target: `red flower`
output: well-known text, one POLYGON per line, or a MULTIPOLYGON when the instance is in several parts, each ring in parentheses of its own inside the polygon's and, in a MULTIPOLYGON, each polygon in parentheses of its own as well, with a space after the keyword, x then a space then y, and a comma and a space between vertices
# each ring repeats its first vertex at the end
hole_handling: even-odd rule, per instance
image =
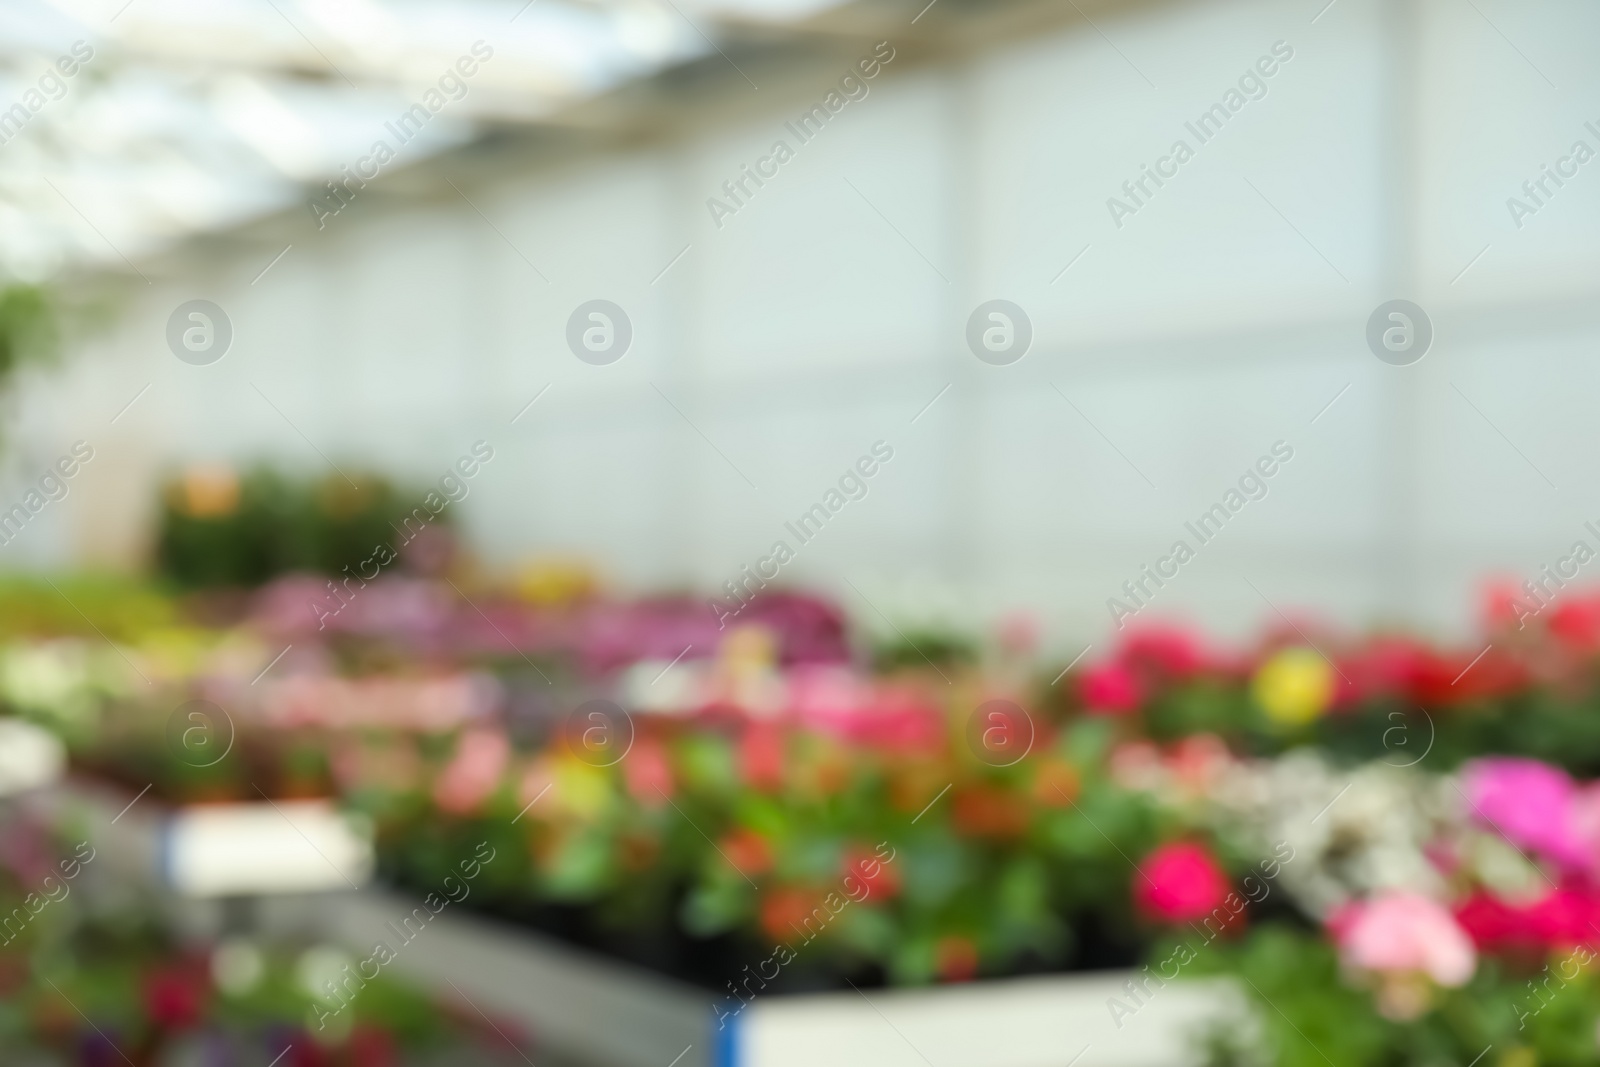
POLYGON ((968 981, 976 977, 980 961, 977 946, 971 938, 960 935, 950 935, 940 939, 935 945, 935 970, 941 979, 948 982, 968 981))
POLYGON ((1563 950, 1582 944, 1593 944, 1600 936, 1596 931, 1597 920, 1600 920, 1600 903, 1591 895, 1564 889, 1551 892, 1530 909, 1534 928, 1549 946, 1563 950))
POLYGON ((386 1032, 366 1024, 357 1024, 348 1041, 347 1054, 350 1067, 391 1067, 398 1062, 395 1040, 386 1032))
POLYGON ((1485 627, 1493 629, 1508 628, 1519 628, 1523 615, 1527 610, 1524 593, 1512 579, 1496 579, 1485 584, 1480 603, 1480 617, 1485 627))
POLYGON ((7 952, 0 952, 0 998, 11 998, 29 978, 31 968, 25 963, 26 958, 19 953, 7 952))
MULTIPOLYGON (((773 940, 786 943, 796 938, 807 939, 819 930, 806 931, 804 923, 813 919, 814 911, 820 907, 815 892, 793 887, 780 887, 766 893, 761 900, 759 921, 762 929, 773 940)), ((826 907, 820 909, 823 915, 828 915, 826 907)))
POLYGON ((772 850, 764 837, 752 830, 744 828, 738 828, 723 836, 718 846, 722 853, 739 873, 747 877, 763 874, 771 868, 773 860, 772 850))
POLYGON ((1358 680, 1358 697, 1364 699, 1381 696, 1407 694, 1414 679, 1423 671, 1428 652, 1420 643, 1407 638, 1395 636, 1383 636, 1372 640, 1347 663, 1346 668, 1355 673, 1358 680))
POLYGON ((1208 916, 1224 903, 1230 892, 1230 885, 1224 873, 1207 849, 1194 842, 1175 842, 1158 847, 1140 865, 1133 886, 1134 899, 1146 913, 1163 921, 1174 922, 1194 921, 1208 916))
POLYGON ((1600 647, 1600 599, 1591 594, 1588 598, 1578 595, 1564 596, 1551 610, 1549 621, 1549 630, 1563 641, 1580 651, 1588 651, 1600 647))
POLYGON ((163 968, 147 974, 142 989, 145 1011, 150 1020, 162 1029, 183 1030, 194 1026, 202 1017, 205 998, 205 991, 195 974, 188 970, 176 968, 163 968))
POLYGON ((1525 668, 1497 646, 1484 653, 1475 648, 1449 654, 1407 637, 1389 636, 1376 639, 1349 661, 1342 661, 1342 670, 1355 678, 1353 697, 1359 699, 1398 694, 1424 709, 1454 706, 1487 696, 1501 695, 1526 685, 1529 677, 1525 668))
POLYGON ((1594 927, 1600 923, 1600 901, 1589 895, 1563 889, 1552 891, 1533 904, 1515 905, 1482 891, 1476 892, 1457 908, 1456 919, 1478 947, 1491 951, 1543 952, 1552 949, 1564 950, 1580 944, 1591 944, 1600 939, 1594 927))
POLYGON ((334 1053, 329 1049, 319 1044, 308 1034, 300 1034, 287 1047, 292 1050, 281 1062, 288 1067, 330 1067, 334 1060, 334 1053))
POLYGON ((844 861, 844 875, 859 878, 868 888, 868 893, 862 900, 890 900, 899 893, 901 884, 900 873, 892 862, 881 859, 878 853, 863 846, 850 846, 846 851, 844 861))
POLYGON ((1152 670, 1175 678, 1185 678, 1203 669, 1206 661, 1205 653, 1198 637, 1186 629, 1174 626, 1149 626, 1130 633, 1122 641, 1117 654, 1117 661, 1132 669, 1152 670))
POLYGON ((622 765, 626 785, 630 796, 642 806, 653 809, 664 807, 674 793, 674 778, 666 752, 660 742, 649 738, 641 738, 622 765))
POLYGON ((1514 947, 1533 947, 1537 940, 1532 936, 1523 911, 1488 893, 1478 891, 1457 907, 1455 914, 1457 921, 1480 949, 1501 950, 1514 947))
POLYGON ((1142 685, 1128 668, 1118 663, 1107 663, 1088 669, 1079 680, 1079 693, 1088 713, 1100 715, 1121 715, 1136 711, 1144 699, 1142 685))
POLYGON ((749 788, 765 791, 776 791, 783 786, 785 765, 785 738, 780 726, 767 722, 751 722, 740 737, 738 756, 739 771, 742 779, 749 788))

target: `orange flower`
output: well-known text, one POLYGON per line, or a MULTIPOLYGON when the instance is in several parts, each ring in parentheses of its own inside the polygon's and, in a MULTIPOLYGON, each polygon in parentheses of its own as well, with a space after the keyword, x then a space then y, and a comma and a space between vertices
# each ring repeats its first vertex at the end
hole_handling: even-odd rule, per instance
POLYGON ((619 862, 624 869, 633 872, 640 872, 650 869, 655 863, 661 851, 660 842, 652 836, 631 833, 623 835, 619 840, 618 847, 619 862))
POLYGON ((952 802, 953 823, 959 832, 973 837, 1014 838, 1026 832, 1030 816, 1029 806, 1020 795, 991 786, 976 785, 959 788, 955 793, 952 802))
POLYGON ((940 939, 935 946, 935 970, 941 979, 948 982, 968 981, 977 976, 979 964, 979 952, 972 938, 960 935, 950 935, 940 939))
POLYGON ((773 859, 772 850, 764 837, 752 830, 744 828, 738 828, 723 836, 718 847, 734 868, 745 877, 760 875, 771 869, 773 859))
POLYGON ((239 476, 230 467, 220 464, 198 464, 185 471, 173 494, 177 508, 189 517, 203 519, 225 518, 237 512, 241 494, 239 476))
POLYGON ((889 781, 889 801, 897 810, 913 814, 919 813, 936 797, 949 781, 938 764, 930 760, 901 761, 894 769, 889 781))
POLYGON ((823 744, 811 748, 799 759, 795 761, 794 783, 798 790, 812 797, 825 798, 837 793, 849 784, 852 773, 852 765, 849 755, 832 744, 823 744))
POLYGON ((792 887, 780 887, 765 894, 760 904, 760 924, 763 931, 773 940, 786 943, 797 937, 806 937, 804 923, 812 918, 817 906, 817 896, 813 891, 792 887))
POLYGON ((1054 758, 1050 758, 1040 762, 1032 784, 1032 795, 1035 802, 1044 807, 1056 808, 1072 806, 1081 792, 1081 781, 1078 772, 1069 762, 1054 758))

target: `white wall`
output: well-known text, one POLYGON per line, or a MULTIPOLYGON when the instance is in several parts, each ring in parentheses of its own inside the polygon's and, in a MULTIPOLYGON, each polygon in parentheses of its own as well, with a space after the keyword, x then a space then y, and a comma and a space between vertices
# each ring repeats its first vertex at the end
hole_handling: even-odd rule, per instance
POLYGON ((499 452, 462 507, 479 546, 497 562, 553 550, 589 553, 626 584, 718 584, 758 557, 877 438, 891 442, 896 457, 784 574, 835 589, 867 619, 875 617, 844 579, 891 612, 940 588, 965 610, 1037 609, 1063 647, 1105 640, 1108 599, 1280 438, 1296 457, 1157 597, 1154 609, 1237 631, 1299 606, 1358 623, 1398 617, 1459 631, 1486 572, 1530 573, 1562 553, 1600 511, 1594 396, 1600 161, 1589 165, 1518 231, 1504 200, 1581 137, 1600 74, 1582 50, 1600 28, 1600 9, 1569 3, 1342 0, 1316 18, 1322 2, 1180 4, 1096 21, 1115 46, 1082 24, 949 66, 894 65, 719 230, 703 200, 780 136, 803 99, 776 93, 768 111, 710 131, 462 185, 488 223, 445 184, 424 202, 358 201, 319 233, 299 211, 281 221, 282 240, 195 258, 185 275, 138 292, 116 329, 26 396, 24 469, 78 436, 96 443, 98 479, 3 552, 52 563, 97 540, 167 461, 268 454, 318 470, 323 462, 299 432, 336 461, 428 480, 481 436, 499 452), (1279 39, 1295 57, 1120 230, 1105 201, 1157 156, 1279 39), (1368 312, 1395 295, 1413 298, 1431 313, 1437 337, 1426 360, 1405 369, 1379 363, 1362 340, 1368 312), (237 331, 232 352, 210 368, 178 363, 161 340, 166 315, 195 295, 221 303, 237 331), (968 312, 992 296, 1022 304, 1036 329, 1031 354, 1010 368, 979 364, 961 339, 968 312), (635 324, 633 350, 609 368, 579 363, 562 341, 568 313, 595 296, 621 303, 635 324), (256 284, 250 280, 288 242, 294 248, 256 284), (108 421, 147 382, 151 389, 112 426, 108 421), (547 384, 550 390, 513 426, 512 417, 547 384))

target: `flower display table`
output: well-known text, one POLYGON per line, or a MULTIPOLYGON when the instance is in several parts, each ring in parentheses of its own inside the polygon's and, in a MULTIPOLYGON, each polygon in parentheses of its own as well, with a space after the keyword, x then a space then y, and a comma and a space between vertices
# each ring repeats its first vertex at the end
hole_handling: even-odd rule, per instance
MULTIPOLYGON (((1112 996, 1127 1001, 1128 971, 1023 977, 911 990, 870 989, 755 997, 737 1016, 718 1015, 726 996, 566 945, 544 936, 449 905, 393 955, 392 969, 448 999, 453 995, 488 1015, 515 1020, 553 1053, 614 1067, 874 1067, 925 1062, 980 1067, 1171 1067, 1192 1062, 1191 1031, 1238 1010, 1241 1000, 1228 982, 1189 982, 1157 988, 1134 1015, 1115 1021, 1107 1003, 1112 996)), ((361 956, 376 942, 396 943, 395 929, 420 906, 418 899, 373 888, 331 900, 326 934, 361 956)))

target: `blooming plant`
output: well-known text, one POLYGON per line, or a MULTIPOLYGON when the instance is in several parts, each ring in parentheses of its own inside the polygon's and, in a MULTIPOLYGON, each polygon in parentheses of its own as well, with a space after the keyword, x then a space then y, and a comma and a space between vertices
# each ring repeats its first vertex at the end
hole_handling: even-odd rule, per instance
POLYGON ((419 755, 426 769, 408 790, 359 788, 379 826, 382 864, 399 880, 424 886, 448 842, 470 834, 489 840, 505 859, 484 875, 484 903, 564 935, 739 995, 740 964, 776 955, 784 965, 762 985, 842 984, 841 975, 913 984, 1040 968, 1132 962, 1150 925, 1176 916, 1210 914, 1232 885, 1179 810, 1106 774, 1107 723, 1085 722, 1060 732, 1041 730, 1029 752, 1005 766, 992 766, 974 754, 960 709, 935 683, 901 680, 873 687, 868 706, 849 716, 807 718, 797 710, 771 720, 726 716, 695 721, 638 718, 627 754, 605 766, 570 739, 519 752, 470 730, 439 751, 419 755), (1148 856, 1142 872, 1129 867, 1125 855, 1148 856))
POLYGON ((1503 593, 1492 594, 1482 637, 1462 647, 1439 646, 1399 634, 1352 635, 1305 623, 1270 635, 1256 647, 1227 652, 1210 647, 1187 629, 1141 625, 1130 627, 1108 655, 1075 668, 1060 685, 1059 705, 1066 713, 1117 718, 1127 732, 1165 743, 1202 731, 1218 735, 1235 751, 1269 755, 1312 744, 1345 763, 1382 759, 1397 765, 1428 758, 1432 767, 1449 768, 1490 753, 1533 758, 1588 777, 1600 776, 1600 609, 1600 593, 1568 591, 1548 610, 1535 615, 1508 606, 1503 593))
POLYGON ((1297 848, 1308 862, 1285 870, 1284 882, 1299 911, 1253 931, 1244 941, 1200 960, 1191 972, 1240 974, 1259 1005, 1260 1042, 1217 1033, 1209 1046, 1214 1063, 1244 1063, 1262 1055, 1276 1064, 1468 1062, 1492 1047, 1505 1063, 1600 1063, 1600 970, 1595 966, 1600 937, 1600 899, 1591 787, 1575 783, 1562 769, 1523 758, 1492 757, 1467 764, 1457 776, 1439 777, 1379 764, 1337 773, 1310 756, 1294 756, 1247 768, 1217 800, 1256 825, 1297 829, 1297 848))

